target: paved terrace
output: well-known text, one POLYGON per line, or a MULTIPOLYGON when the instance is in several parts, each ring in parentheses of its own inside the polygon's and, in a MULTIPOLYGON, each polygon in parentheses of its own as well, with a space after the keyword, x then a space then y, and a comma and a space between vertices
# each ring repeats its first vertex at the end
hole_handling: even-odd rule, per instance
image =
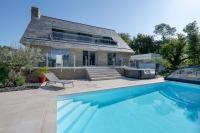
POLYGON ((148 80, 138 80, 123 78, 125 79, 120 79, 100 81, 92 81, 74 80, 74 88, 67 88, 64 90, 54 90, 59 89, 51 86, 46 87, 42 87, 38 89, 34 90, 26 90, 22 91, 8 92, 0 93, 0 132, 3 133, 56 133, 56 99, 58 95, 68 94, 80 92, 92 91, 105 89, 109 89, 115 87, 119 87, 145 84, 159 82, 164 82, 163 78, 152 79, 148 80))

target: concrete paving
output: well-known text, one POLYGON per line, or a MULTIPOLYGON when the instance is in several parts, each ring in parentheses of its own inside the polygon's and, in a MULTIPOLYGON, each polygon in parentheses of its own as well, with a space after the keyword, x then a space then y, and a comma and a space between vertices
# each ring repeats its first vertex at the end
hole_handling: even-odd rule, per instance
POLYGON ((59 87, 50 86, 46 86, 48 87, 42 86, 41 88, 34 90, 29 90, 9 92, 0 93, 0 133, 56 133, 56 99, 58 95, 68 94, 81 92, 94 91, 98 90, 116 88, 116 87, 131 86, 151 83, 162 82, 164 81, 163 78, 152 79, 146 80, 138 80, 126 78, 122 79, 98 81, 75 80, 73 89, 69 84, 65 89, 61 89, 59 83, 57 86, 59 87))

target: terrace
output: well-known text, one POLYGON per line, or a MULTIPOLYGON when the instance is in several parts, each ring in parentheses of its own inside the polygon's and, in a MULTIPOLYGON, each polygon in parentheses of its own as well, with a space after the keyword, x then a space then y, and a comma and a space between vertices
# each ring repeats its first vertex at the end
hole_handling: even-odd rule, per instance
POLYGON ((74 80, 74 88, 68 88, 68 87, 64 90, 59 90, 58 87, 55 91, 55 87, 48 86, 48 88, 44 87, 34 90, 19 91, 0 93, 0 115, 1 113, 0 120, 0 132, 11 133, 15 132, 24 133, 52 133, 56 133, 56 100, 58 95, 69 94, 75 93, 92 91, 108 89, 119 87, 129 86, 133 86, 152 83, 163 82, 163 78, 152 79, 148 80, 136 80, 125 78, 124 79, 106 80, 100 81, 96 81, 74 80))

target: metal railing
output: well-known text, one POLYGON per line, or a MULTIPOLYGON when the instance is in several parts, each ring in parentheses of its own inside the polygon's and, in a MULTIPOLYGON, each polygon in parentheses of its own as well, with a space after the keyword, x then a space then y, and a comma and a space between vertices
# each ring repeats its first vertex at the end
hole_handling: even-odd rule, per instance
MULTIPOLYGON (((50 54, 46 54, 45 56, 44 54, 43 60, 35 67, 46 67, 44 66, 49 67, 89 67, 87 66, 91 67, 93 65, 91 65, 88 63, 83 63, 82 60, 79 59, 78 60, 76 55, 69 55, 69 57, 67 58, 63 58, 65 57, 61 55, 62 59, 61 57, 58 62, 56 58, 52 58, 50 54), (87 65, 82 65, 85 64, 87 65)), ((125 66, 130 66, 130 60, 127 58, 117 58, 114 60, 112 60, 112 65, 108 65, 106 64, 102 65, 98 65, 98 60, 95 60, 95 66, 94 64, 93 67, 98 66, 111 66, 115 67, 116 65, 116 67, 125 66)), ((86 59, 85 62, 89 62, 90 61, 86 59)))

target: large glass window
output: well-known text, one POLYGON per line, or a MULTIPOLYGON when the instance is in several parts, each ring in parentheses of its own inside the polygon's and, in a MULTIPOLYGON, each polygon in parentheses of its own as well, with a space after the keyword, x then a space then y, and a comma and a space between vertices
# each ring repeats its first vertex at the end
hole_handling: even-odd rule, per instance
POLYGON ((102 36, 92 35, 93 34, 79 33, 75 32, 67 31, 56 29, 52 29, 52 35, 54 40, 70 41, 75 42, 93 43, 97 44, 112 45, 117 45, 117 41, 116 43, 111 37, 102 36))
POLYGON ((91 66, 95 65, 95 52, 93 51, 83 51, 83 65, 86 66, 91 66))
POLYGON ((115 66, 116 64, 116 53, 108 53, 107 57, 108 65, 112 65, 115 66))
POLYGON ((49 59, 49 67, 63 67, 61 66, 66 67, 68 67, 70 65, 70 61, 69 56, 70 56, 69 54, 69 50, 67 49, 60 49, 52 48, 51 51, 49 59))

